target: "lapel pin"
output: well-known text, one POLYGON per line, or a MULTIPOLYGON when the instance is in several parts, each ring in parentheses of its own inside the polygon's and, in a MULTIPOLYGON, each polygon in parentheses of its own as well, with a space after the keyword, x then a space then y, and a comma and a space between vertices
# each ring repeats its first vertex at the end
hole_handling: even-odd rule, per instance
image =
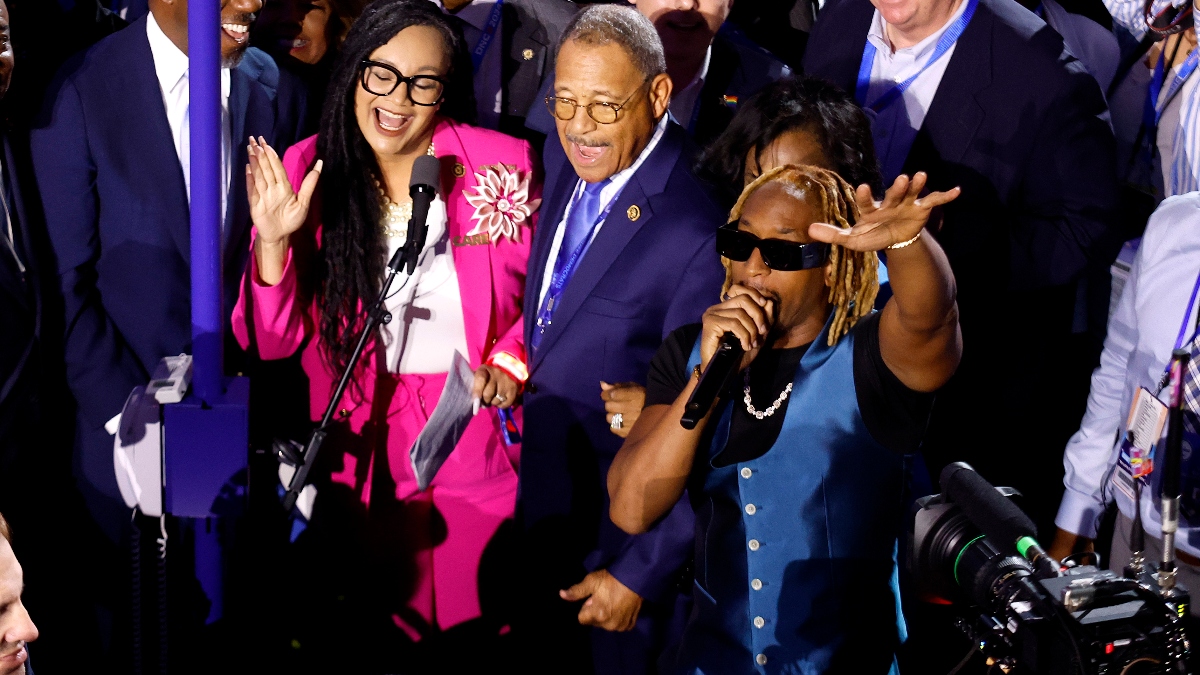
POLYGON ((640 208, 636 205, 631 205, 627 211, 627 216, 630 221, 637 221, 640 217, 641 213, 640 208))
POLYGON ((529 61, 533 59, 534 55, 534 50, 527 48, 522 51, 522 56, 525 61, 529 61))
POLYGON ((454 176, 460 178, 465 175, 465 168, 463 164, 459 163, 455 163, 453 168, 453 172, 454 176))

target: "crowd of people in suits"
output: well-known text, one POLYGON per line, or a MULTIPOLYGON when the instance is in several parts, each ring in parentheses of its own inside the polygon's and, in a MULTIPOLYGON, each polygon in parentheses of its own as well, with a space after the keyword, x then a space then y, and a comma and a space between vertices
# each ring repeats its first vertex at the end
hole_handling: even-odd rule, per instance
MULTIPOLYGON (((90 672, 463 672, 509 667, 552 673, 948 672, 969 648, 945 608, 913 597, 903 565, 905 515, 948 463, 965 459, 994 484, 1014 486, 1056 558, 1111 544, 1115 570, 1131 555, 1126 534, 1135 508, 1121 484, 1120 443, 1140 387, 1152 394, 1172 349, 1199 350, 1200 216, 1196 34, 1169 3, 982 0, 221 0, 221 147, 191 149, 187 0, 0 0, 0 203, 0 675, 90 672), (161 358, 191 352, 190 159, 195 151, 220 154, 226 373, 251 379, 249 511, 238 516, 224 618, 207 622, 207 599, 186 573, 169 576, 169 609, 154 616, 131 573, 187 528, 126 506, 114 467, 112 429, 132 389, 148 382, 161 358), (332 400, 393 254, 409 241, 410 181, 420 157, 436 157, 441 173, 415 269, 384 301, 393 318, 374 334, 341 399, 332 400), (480 406, 431 484, 422 486, 408 455, 462 360, 480 406), (303 439, 329 405, 338 412, 313 475, 308 508, 282 512, 273 438, 303 439), (695 429, 678 423, 708 364, 729 334, 745 354, 695 429)), ((1185 466, 1184 533, 1200 533, 1200 469, 1185 466)), ((1182 578, 1200 583, 1200 548, 1181 535, 1182 578)), ((1200 445, 1200 409, 1190 410, 1186 438, 1200 445)), ((1156 502, 1142 500, 1145 522, 1159 523, 1156 502)))

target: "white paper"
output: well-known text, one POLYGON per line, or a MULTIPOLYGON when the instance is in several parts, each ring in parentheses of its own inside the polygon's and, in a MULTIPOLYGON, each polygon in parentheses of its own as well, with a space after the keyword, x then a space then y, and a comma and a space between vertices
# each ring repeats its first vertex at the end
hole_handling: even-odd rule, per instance
POLYGON ((451 367, 436 407, 422 431, 410 449, 412 468, 420 490, 424 490, 429 486, 439 470, 456 446, 477 409, 477 399, 472 395, 474 373, 466 360, 456 349, 451 367))

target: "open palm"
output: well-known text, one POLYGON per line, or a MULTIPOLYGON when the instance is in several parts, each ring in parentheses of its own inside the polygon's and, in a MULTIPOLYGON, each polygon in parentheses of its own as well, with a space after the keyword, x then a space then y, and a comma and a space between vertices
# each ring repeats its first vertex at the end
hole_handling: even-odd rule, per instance
POLYGON ((919 196, 926 185, 927 177, 925 173, 919 172, 910 180, 906 175, 900 175, 886 192, 882 201, 874 202, 869 186, 863 185, 856 190, 856 201, 861 214, 854 226, 848 229, 842 229, 830 224, 814 223, 809 227, 809 234, 815 240, 838 245, 857 251, 878 251, 898 243, 906 242, 919 234, 925 226, 933 209, 954 200, 962 191, 957 187, 948 191, 931 193, 923 197, 919 196))
POLYGON ((259 239, 266 243, 275 243, 283 241, 300 228, 306 220, 323 162, 319 160, 303 181, 298 192, 294 191, 279 157, 275 150, 261 138, 251 138, 248 147, 247 186, 252 220, 259 239))

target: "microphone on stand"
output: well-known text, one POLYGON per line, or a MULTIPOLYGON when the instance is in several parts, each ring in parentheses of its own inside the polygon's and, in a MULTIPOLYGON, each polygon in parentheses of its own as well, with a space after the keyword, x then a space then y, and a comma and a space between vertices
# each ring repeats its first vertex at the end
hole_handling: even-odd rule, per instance
POLYGON ((726 332, 722 337, 716 351, 702 374, 698 383, 685 405, 685 412, 679 421, 682 427, 689 430, 694 429, 701 419, 708 413, 726 381, 736 372, 744 354, 740 341, 732 332, 726 332))
POLYGON ((412 215, 409 225, 404 257, 407 266, 406 273, 411 275, 415 270, 420 253, 424 247, 428 232, 427 219, 430 205, 436 194, 439 182, 440 164, 437 158, 429 155, 422 155, 415 160, 412 168, 410 180, 410 195, 413 204, 412 215))
POLYGON ((427 236, 427 219, 430 205, 436 193, 439 182, 440 164, 436 157, 423 155, 414 161, 410 181, 410 194, 413 200, 413 216, 409 223, 407 239, 404 246, 397 250, 388 263, 387 273, 377 300, 366 310, 367 320, 345 369, 340 378, 320 423, 301 453, 292 448, 276 450, 280 460, 296 467, 282 500, 284 510, 290 513, 308 480, 308 476, 341 400, 368 341, 381 324, 388 324, 392 317, 384 305, 397 273, 405 266, 409 275, 413 273, 427 236))

